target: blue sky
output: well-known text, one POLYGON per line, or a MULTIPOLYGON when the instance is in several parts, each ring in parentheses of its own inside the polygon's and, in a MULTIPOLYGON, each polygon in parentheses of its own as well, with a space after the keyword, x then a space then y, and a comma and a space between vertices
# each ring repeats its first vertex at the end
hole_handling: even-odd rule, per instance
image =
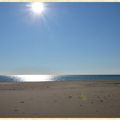
POLYGON ((30 3, 0 3, 0 74, 120 74, 120 3, 45 3, 46 8, 43 14, 38 16, 31 13, 27 6, 30 3))

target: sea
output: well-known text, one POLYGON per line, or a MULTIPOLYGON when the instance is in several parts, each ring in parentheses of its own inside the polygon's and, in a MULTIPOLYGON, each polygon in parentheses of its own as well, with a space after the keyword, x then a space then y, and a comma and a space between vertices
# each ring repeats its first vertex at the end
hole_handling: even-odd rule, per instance
POLYGON ((120 80, 120 75, 0 75, 0 82, 15 82, 13 83, 18 82, 39 82, 54 81, 77 81, 84 80, 82 81, 87 80, 120 80))

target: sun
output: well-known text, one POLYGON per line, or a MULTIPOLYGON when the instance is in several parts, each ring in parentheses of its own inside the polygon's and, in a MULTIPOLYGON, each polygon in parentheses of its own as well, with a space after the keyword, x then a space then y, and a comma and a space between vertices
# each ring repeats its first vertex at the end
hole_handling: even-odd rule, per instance
POLYGON ((31 3, 30 7, 32 12, 36 14, 42 14, 44 12, 45 8, 45 7, 44 3, 38 2, 34 2, 32 3, 31 3))

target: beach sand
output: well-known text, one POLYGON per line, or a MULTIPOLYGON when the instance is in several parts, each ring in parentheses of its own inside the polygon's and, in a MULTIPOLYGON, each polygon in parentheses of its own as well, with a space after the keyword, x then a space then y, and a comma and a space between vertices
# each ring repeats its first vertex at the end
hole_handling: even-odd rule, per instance
POLYGON ((23 118, 27 117, 31 118, 32 117, 50 117, 48 118, 55 117, 60 118, 65 117, 63 118, 68 117, 70 118, 75 117, 75 118, 80 117, 98 117, 102 118, 103 117, 108 117, 106 118, 112 117, 116 118, 120 117, 120 81, 112 81, 106 80, 108 81, 73 81, 47 82, 43 82, 33 83, 35 82, 27 83, 0 83, 0 117, 23 117, 23 118))

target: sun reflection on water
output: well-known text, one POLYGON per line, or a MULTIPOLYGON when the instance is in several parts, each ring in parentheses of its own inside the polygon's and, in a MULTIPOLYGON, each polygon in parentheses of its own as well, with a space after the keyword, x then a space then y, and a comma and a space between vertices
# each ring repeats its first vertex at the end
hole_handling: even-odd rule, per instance
POLYGON ((44 81, 42 82, 47 81, 54 81, 52 80, 53 76, 51 75, 15 75, 13 76, 17 78, 21 80, 19 81, 26 82, 41 82, 44 81))

